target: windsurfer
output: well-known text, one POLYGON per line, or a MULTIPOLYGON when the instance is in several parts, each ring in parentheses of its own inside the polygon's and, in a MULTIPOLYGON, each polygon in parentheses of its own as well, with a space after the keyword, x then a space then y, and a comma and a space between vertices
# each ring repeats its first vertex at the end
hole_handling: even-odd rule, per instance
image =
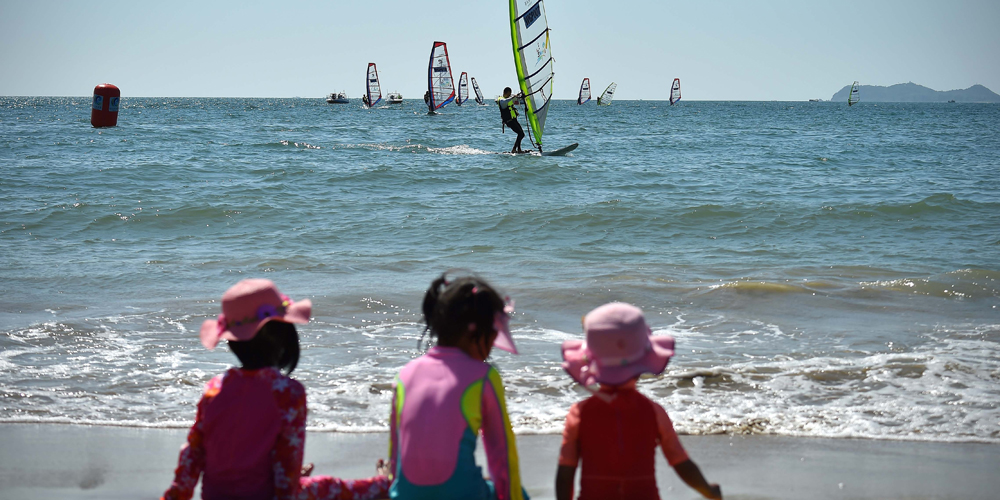
POLYGON ((423 97, 425 104, 429 107, 429 111, 433 112, 433 108, 431 106, 431 95, 429 90, 425 92, 424 97, 423 97))
POLYGON ((362 98, 362 103, 363 103, 365 107, 370 107, 370 104, 367 95, 363 95, 362 98))
POLYGON ((525 153, 521 148, 521 142, 525 134, 517 119, 518 115, 515 105, 519 104, 519 99, 524 96, 520 93, 513 95, 510 87, 506 87, 503 93, 503 97, 497 100, 501 115, 503 125, 509 128, 518 135, 511 152, 512 153, 525 153))

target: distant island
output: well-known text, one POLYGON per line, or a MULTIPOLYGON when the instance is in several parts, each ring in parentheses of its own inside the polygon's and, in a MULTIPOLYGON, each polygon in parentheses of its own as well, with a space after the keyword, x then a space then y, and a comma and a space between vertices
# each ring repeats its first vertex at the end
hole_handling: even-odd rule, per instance
MULTIPOLYGON (((860 85, 859 92, 862 102, 947 102, 952 100, 956 102, 995 103, 1000 102, 1000 95, 981 85, 975 85, 963 90, 938 91, 910 82, 888 86, 860 85)), ((831 101, 839 101, 846 102, 852 85, 847 85, 832 96, 831 101)))

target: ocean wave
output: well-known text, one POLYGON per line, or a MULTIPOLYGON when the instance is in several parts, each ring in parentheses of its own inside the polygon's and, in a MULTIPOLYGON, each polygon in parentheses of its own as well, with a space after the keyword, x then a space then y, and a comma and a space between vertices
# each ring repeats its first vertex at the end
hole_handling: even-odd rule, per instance
POLYGON ((981 269, 964 269, 933 276, 917 278, 903 278, 865 282, 860 283, 860 287, 897 292, 936 297, 958 299, 969 299, 1000 298, 1000 271, 981 269))

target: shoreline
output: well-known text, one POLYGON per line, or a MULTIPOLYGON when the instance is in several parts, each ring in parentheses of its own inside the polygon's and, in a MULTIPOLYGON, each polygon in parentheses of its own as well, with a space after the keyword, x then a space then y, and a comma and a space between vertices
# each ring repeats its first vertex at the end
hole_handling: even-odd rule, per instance
MULTIPOLYGON (((681 436, 682 443, 709 480, 721 484, 726 499, 789 499, 805 497, 817 499, 936 498, 989 499, 1000 489, 1000 446, 994 444, 764 436, 681 436)), ((173 429, 52 424, 26 424, 0 423, 0 498, 71 499, 104 498, 156 498, 168 487, 187 429, 173 429)), ((311 432, 307 434, 305 461, 315 463, 315 473, 350 478, 372 476, 375 461, 387 455, 387 433, 311 432)), ((523 434, 517 436, 522 482, 534 500, 554 499, 553 486, 561 435, 523 434)), ((697 498, 698 494, 683 484, 658 454, 657 479, 661 495, 666 498, 697 498)), ((481 446, 476 450, 480 464, 485 464, 481 446)))

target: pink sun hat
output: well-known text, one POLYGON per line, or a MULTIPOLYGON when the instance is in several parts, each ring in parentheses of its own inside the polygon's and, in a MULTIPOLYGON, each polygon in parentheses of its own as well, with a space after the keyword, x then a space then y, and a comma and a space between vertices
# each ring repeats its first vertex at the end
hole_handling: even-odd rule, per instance
POLYGON ((251 340, 263 325, 269 321, 278 321, 301 324, 308 323, 311 313, 311 301, 307 299, 297 302, 280 293, 274 283, 265 279, 245 279, 230 288, 221 296, 222 311, 217 320, 206 320, 202 325, 200 333, 201 342, 207 349, 215 349, 220 339, 239 341, 251 340))
POLYGON ((674 354, 674 339, 668 335, 652 336, 652 331, 646 323, 641 310, 629 304, 616 302, 603 305, 586 314, 583 322, 586 340, 567 340, 562 345, 563 367, 574 380, 585 386, 601 383, 612 385, 619 385, 643 373, 661 374, 674 354))

